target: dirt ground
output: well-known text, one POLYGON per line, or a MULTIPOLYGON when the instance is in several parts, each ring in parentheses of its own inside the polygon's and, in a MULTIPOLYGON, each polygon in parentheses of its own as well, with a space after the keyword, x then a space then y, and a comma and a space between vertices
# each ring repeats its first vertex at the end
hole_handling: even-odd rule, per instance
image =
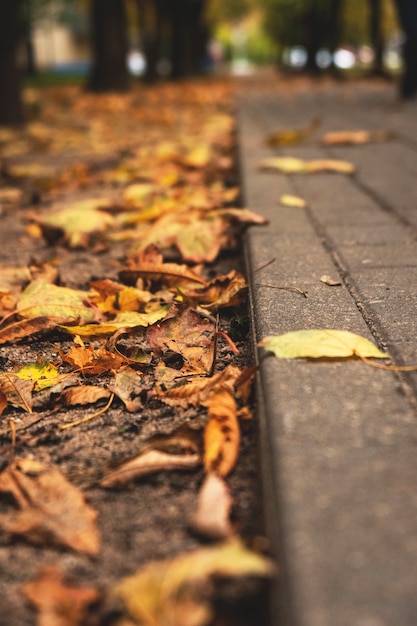
MULTIPOLYGON (((80 419, 104 407, 104 400, 93 406, 61 406, 46 392, 37 393, 32 414, 9 405, 0 418, 0 448, 2 471, 15 458, 29 458, 56 466, 68 480, 82 491, 88 502, 98 513, 98 525, 101 538, 99 553, 94 557, 46 544, 36 545, 8 532, 0 532, 0 626, 31 626, 37 622, 37 614, 23 593, 23 585, 34 579, 43 565, 59 566, 69 584, 92 587, 104 591, 148 562, 172 557, 211 543, 193 530, 190 523, 204 476, 203 466, 183 471, 162 471, 133 480, 125 487, 105 489, 97 484, 104 473, 122 461, 137 455, 142 446, 153 438, 167 436, 184 426, 201 438, 208 414, 202 407, 169 406, 146 394, 153 384, 153 373, 145 370, 141 407, 130 413, 117 397, 109 408, 89 421, 67 430, 60 430, 60 424, 80 419)), ((28 151, 4 152, 1 158, 3 175, 0 186, 17 188, 23 192, 17 202, 3 202, 1 209, 0 260, 1 267, 19 267, 54 262, 58 269, 58 285, 85 290, 91 280, 110 279, 116 281, 127 255, 127 245, 125 241, 99 242, 89 246, 72 248, 61 240, 48 240, 29 228, 34 214, 38 217, 48 213, 52 204, 58 201, 66 205, 102 193, 115 194, 121 187, 92 180, 81 184, 63 184, 51 187, 39 178, 13 176, 10 166, 35 162, 53 166, 56 172, 73 171, 74 165, 87 162, 89 173, 116 166, 125 155, 119 145, 114 153, 88 154, 88 144, 50 153, 43 146, 28 151)), ((258 470, 256 420, 241 420, 241 443, 237 464, 226 480, 233 499, 232 523, 236 533, 252 548, 265 550, 260 481, 258 470)), ((217 585, 211 595, 216 614, 211 623, 226 626, 267 624, 267 593, 265 583, 246 578, 242 580, 229 580, 217 585)), ((60 362, 60 353, 69 350, 74 340, 61 332, 53 331, 0 345, 0 363, 2 372, 12 372, 16 367, 40 361, 60 362)), ((220 328, 234 337, 239 353, 234 355, 227 342, 219 338, 214 373, 232 363, 242 367, 254 364, 249 333, 233 334, 233 324, 247 316, 246 302, 239 306, 220 310, 220 328)), ((238 235, 237 243, 203 268, 204 277, 227 274, 231 269, 243 270, 240 240, 238 235)), ((102 600, 91 608, 83 624, 116 624, 117 611, 102 600)), ((119 344, 126 350, 143 341, 143 331, 138 330, 119 344)), ((223 173, 226 187, 238 184, 236 162, 223 173)), ((4 495, 0 498, 0 519, 17 505, 4 495)), ((155 111, 154 122, 145 116, 135 131, 138 138, 144 125, 153 125, 156 134, 160 119, 155 111)), ((95 377, 94 384, 105 388, 112 383, 108 372, 95 377)), ((31 114, 39 121, 36 102, 30 102, 31 114)), ((88 341, 97 347, 100 342, 94 338, 88 341)), ((234 158, 235 145, 229 151, 234 158)), ((179 367, 168 362, 167 367, 179 367)), ((55 129, 60 132, 59 120, 55 129)))

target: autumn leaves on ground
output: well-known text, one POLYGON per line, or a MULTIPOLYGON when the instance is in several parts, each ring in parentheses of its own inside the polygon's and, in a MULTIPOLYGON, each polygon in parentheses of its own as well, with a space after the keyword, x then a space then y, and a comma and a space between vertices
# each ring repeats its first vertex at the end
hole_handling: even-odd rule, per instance
POLYGON ((139 89, 127 96, 92 96, 73 87, 25 92, 28 123, 21 130, 0 129, 2 231, 1 235, 0 324, 1 499, 0 515, 2 566, 0 623, 5 625, 80 626, 84 624, 197 626, 208 624, 262 623, 261 583, 274 569, 264 555, 256 462, 256 426, 251 416, 250 397, 253 374, 247 325, 245 279, 239 269, 239 236, 246 223, 264 223, 263 217, 239 207, 230 85, 215 83, 139 89))

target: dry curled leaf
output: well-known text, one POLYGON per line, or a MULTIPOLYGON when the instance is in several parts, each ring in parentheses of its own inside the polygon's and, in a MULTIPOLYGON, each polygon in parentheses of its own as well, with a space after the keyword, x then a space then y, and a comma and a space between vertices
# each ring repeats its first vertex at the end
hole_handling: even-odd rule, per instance
POLYGON ((228 488, 223 479, 214 473, 209 473, 205 478, 198 495, 197 508, 191 523, 193 528, 198 534, 211 539, 225 539, 233 534, 233 527, 230 520, 230 515, 233 505, 233 501, 228 488))
POLYGON ((355 165, 347 161, 328 159, 304 160, 293 157, 269 157, 260 161, 258 165, 259 169, 264 170, 270 170, 277 171, 288 174, 303 174, 325 172, 331 172, 347 174, 352 174, 356 171, 355 165))
POLYGON ((52 565, 43 567, 35 579, 25 584, 23 589, 26 597, 38 612, 38 626, 83 626, 89 606, 98 600, 100 595, 98 591, 94 588, 70 586, 64 583, 64 574, 58 567, 52 565))
POLYGON ((21 408, 30 413, 32 413, 32 394, 34 387, 34 382, 30 380, 25 380, 21 378, 16 374, 11 372, 8 372, 0 374, 0 390, 6 398, 8 403, 16 407, 21 408))
POLYGON ((384 142, 393 138, 393 132, 386 130, 370 131, 364 130, 355 130, 351 131, 334 131, 325 133, 319 141, 324 145, 330 146, 337 145, 347 145, 351 144, 356 145, 364 144, 374 142, 384 142))
POLYGON ((232 391, 228 389, 220 389, 211 395, 206 404, 208 409, 209 419, 204 432, 204 464, 206 472, 214 472, 221 476, 225 476, 230 473, 237 461, 240 441, 240 430, 237 415, 237 405, 232 391))
POLYGON ((0 527, 5 532, 23 537, 34 544, 62 546, 91 555, 97 554, 99 549, 99 536, 96 524, 97 512, 87 504, 82 493, 64 477, 56 467, 46 465, 30 459, 18 459, 0 474, 0 492, 11 496, 18 507, 0 515, 0 527))
POLYGON ((323 275, 320 277, 320 281, 330 286, 339 286, 343 283, 339 280, 341 279, 335 279, 333 278, 329 275, 323 275))
POLYGON ((124 463, 115 469, 107 473, 100 481, 100 486, 108 488, 123 485, 132 481, 137 478, 161 471, 184 470, 195 469, 201 462, 200 454, 187 454, 185 455, 171 454, 157 450, 147 449, 140 455, 124 463))

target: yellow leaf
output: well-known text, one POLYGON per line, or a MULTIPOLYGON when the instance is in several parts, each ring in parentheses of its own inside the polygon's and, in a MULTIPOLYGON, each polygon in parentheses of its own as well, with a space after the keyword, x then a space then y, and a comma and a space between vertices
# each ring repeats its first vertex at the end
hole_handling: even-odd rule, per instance
POLYGON ((162 305, 148 313, 142 313, 134 311, 126 311, 119 314, 112 320, 106 323, 94 324, 87 324, 80 326, 69 326, 63 325, 59 326, 60 329, 71 334, 83 336, 97 336, 111 334, 122 328, 132 328, 142 326, 142 327, 151 326, 165 317, 169 307, 166 305, 162 305))
POLYGON ((114 222, 113 217, 108 213, 97 209, 96 206, 106 206, 106 200, 98 199, 91 199, 91 200, 75 204, 70 208, 57 211, 47 216, 40 222, 40 226, 44 235, 48 240, 54 238, 53 228, 64 233, 70 247, 87 247, 89 242, 89 238, 92 234, 103 232, 109 228, 114 222))
POLYGON ((228 542, 208 547, 199 548, 170 560, 151 563, 138 570, 135 574, 122 580, 113 589, 113 595, 122 600, 124 606, 130 617, 142 626, 196 626, 203 626, 210 621, 211 610, 206 598, 201 597, 201 589, 205 588, 212 577, 240 578, 245 576, 270 577, 274 574, 274 567, 271 561, 265 557, 247 549, 237 538, 228 542))
POLYGON ((323 145, 337 145, 352 144, 356 145, 360 144, 364 144, 372 142, 383 142, 393 138, 393 132, 386 130, 371 131, 363 130, 354 130, 352 131, 336 131, 325 133, 320 140, 323 145))
POLYGON ((207 472, 214 472, 221 476, 225 476, 230 473, 237 461, 240 441, 240 430, 237 415, 237 408, 233 393, 227 389, 222 389, 212 394, 207 402, 209 416, 209 420, 206 426, 204 434, 204 464, 207 472))
POLYGON ((93 321, 95 318, 95 312, 85 304, 88 296, 86 292, 79 291, 68 288, 45 283, 41 281, 32 281, 24 291, 19 300, 17 307, 17 311, 22 317, 29 318, 33 318, 45 316, 50 317, 59 318, 63 324, 73 321, 84 322, 93 321))
POLYGON ((280 172, 288 174, 303 173, 334 172, 339 173, 350 174, 354 173, 356 168, 352 163, 345 161, 329 159, 320 159, 308 161, 292 157, 269 157, 260 161, 258 167, 263 170, 276 170, 280 172))
POLYGON ((353 174, 356 169, 355 165, 347 161, 338 160, 330 159, 319 159, 306 162, 305 170, 307 173, 332 172, 346 174, 353 174))
POLYGON ((193 148, 183 157, 182 161, 186 166, 194 168, 203 168, 207 166, 210 161, 211 157, 211 153, 210 146, 206 144, 201 144, 193 148))
POLYGON ((341 358, 355 356, 362 357, 387 358, 387 354, 381 351, 367 339, 349 331, 328 329, 314 329, 289 332, 279 336, 272 336, 264 338, 259 345, 272 352, 279 358, 341 358))
POLYGON ((14 372, 16 376, 23 380, 27 380, 35 383, 34 386, 34 390, 37 391, 50 387, 58 383, 60 376, 59 371, 53 364, 46 361, 21 367, 20 369, 14 372))
POLYGON ((292 195, 285 194, 280 197, 280 204, 283 206, 291 207, 302 208, 306 207, 306 201, 302 198, 301 197, 292 195))

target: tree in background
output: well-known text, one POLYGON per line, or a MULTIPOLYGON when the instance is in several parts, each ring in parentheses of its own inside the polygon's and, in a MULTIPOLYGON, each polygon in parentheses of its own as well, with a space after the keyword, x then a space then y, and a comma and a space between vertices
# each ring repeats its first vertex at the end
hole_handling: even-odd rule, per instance
POLYGON ((88 88, 95 92, 118 91, 126 91, 129 86, 129 78, 126 59, 128 51, 126 9, 124 0, 91 0, 91 32, 92 68, 88 83, 88 88))
POLYGON ((23 114, 21 94, 20 72, 18 67, 17 58, 18 46, 21 34, 21 4, 20 0, 0 0, 0 124, 5 125, 11 125, 20 124, 23 120, 23 114))

